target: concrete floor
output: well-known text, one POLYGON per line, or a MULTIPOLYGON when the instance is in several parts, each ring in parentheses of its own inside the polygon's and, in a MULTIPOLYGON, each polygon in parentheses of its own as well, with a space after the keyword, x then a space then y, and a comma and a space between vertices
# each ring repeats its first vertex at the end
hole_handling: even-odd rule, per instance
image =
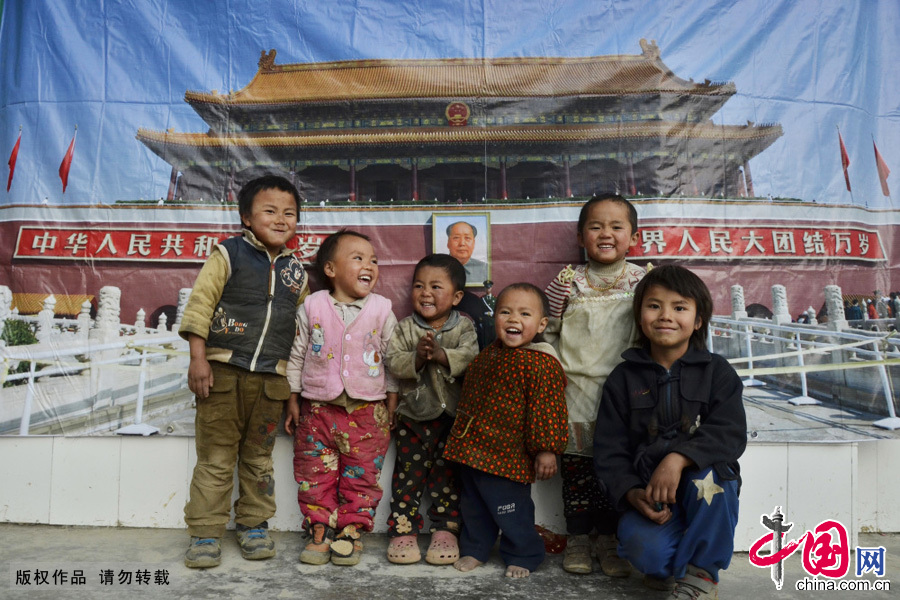
MULTIPOLYGON (((183 567, 182 558, 188 539, 184 530, 160 529, 92 528, 0 524, 0 560, 6 571, 0 584, 0 598, 42 599, 47 598, 158 598, 175 599, 220 598, 294 598, 322 600, 389 599, 508 599, 531 598, 664 599, 667 594, 646 589, 637 573, 626 579, 612 579, 599 574, 572 576, 561 570, 562 555, 550 555, 544 565, 527 580, 505 579, 503 566, 496 554, 488 564, 463 575, 451 567, 436 567, 423 563, 407 566, 391 565, 385 557, 387 536, 369 535, 361 563, 355 567, 309 566, 297 562, 303 541, 298 533, 273 532, 278 555, 269 561, 243 561, 232 533, 224 538, 222 566, 207 570, 193 570, 183 567), (119 572, 147 572, 150 584, 119 584, 119 572), (71 579, 75 569, 84 571, 84 586, 72 586, 71 579), (47 584, 35 585, 34 571, 47 571, 47 584), (112 585, 101 584, 101 571, 112 570, 112 585), (55 571, 67 572, 68 582, 54 584, 55 571), (30 585, 17 584, 17 574, 30 573, 30 585), (165 574, 169 585, 158 584, 155 577, 165 574)), ((752 567, 746 553, 735 553, 730 569, 722 573, 718 596, 723 599, 794 598, 822 597, 819 591, 796 592, 795 582, 805 576, 799 551, 786 560, 783 590, 778 591, 770 577, 770 569, 752 567)), ((860 547, 886 547, 886 568, 882 583, 900 574, 900 534, 859 534, 860 547)), ((855 582, 855 549, 851 549, 850 573, 840 582, 855 582)), ((896 587, 894 592, 868 592, 862 597, 897 598, 896 587)), ((831 598, 852 597, 854 592, 831 592, 831 598)), ((862 577, 870 581, 876 579, 870 572, 862 577)), ((427 536, 420 540, 424 552, 427 536)))

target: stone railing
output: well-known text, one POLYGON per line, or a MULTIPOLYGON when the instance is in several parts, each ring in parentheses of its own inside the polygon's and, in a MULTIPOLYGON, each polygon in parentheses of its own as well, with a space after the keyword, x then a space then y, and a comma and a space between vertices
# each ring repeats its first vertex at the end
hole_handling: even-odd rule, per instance
POLYGON ((0 424, 18 420, 19 435, 31 434, 33 412, 51 412, 60 423, 71 423, 96 407, 82 405, 122 402, 126 400, 113 400, 111 389, 134 405, 134 415, 129 424, 118 428, 115 433, 147 435, 158 431, 142 422, 146 390, 182 388, 186 379, 187 343, 176 334, 191 289, 181 289, 176 319, 170 332, 165 313, 161 314, 156 327, 147 327, 144 309, 138 311, 133 324, 121 324, 119 306, 121 295, 119 289, 111 286, 100 288, 97 316, 91 320, 89 303, 85 301, 76 319, 55 317, 56 298, 51 294, 44 301, 42 309, 37 315, 24 316, 11 309, 9 289, 0 285, 0 333, 8 320, 25 321, 33 325, 37 343, 9 346, 0 341, 0 384, 25 383, 20 387, 3 388, 4 403, 0 407, 0 424), (53 388, 56 400, 51 401, 43 396, 53 388), (56 389, 59 381, 66 385, 64 393, 56 389))
MULTIPOLYGON (((44 299, 41 311, 36 315, 20 315, 17 310, 12 308, 12 295, 6 286, 0 286, 0 333, 2 333, 6 319, 12 319, 33 323, 35 330, 35 334, 39 342, 44 342, 58 336, 71 339, 118 336, 128 336, 154 334, 166 334, 170 331, 167 314, 163 313, 159 315, 156 327, 149 327, 146 322, 146 314, 143 308, 139 309, 133 322, 123 324, 120 320, 120 309, 121 291, 115 286, 105 286, 100 289, 98 296, 98 308, 95 320, 91 318, 91 305, 89 301, 82 303, 79 315, 75 319, 58 317, 55 313, 57 301, 53 294, 44 299)), ((175 321, 170 328, 176 332, 191 290, 187 288, 179 291, 179 296, 175 321)))
POLYGON ((900 429, 900 420, 897 416, 895 389, 900 385, 900 338, 895 319, 846 320, 841 288, 831 285, 824 287, 826 313, 822 324, 813 308, 806 310, 804 322, 793 322, 788 307, 784 285, 772 286, 773 310, 771 319, 750 318, 745 307, 743 289, 739 284, 731 287, 732 315, 713 317, 710 323, 708 345, 712 351, 726 356, 745 378, 744 386, 773 384, 784 390, 795 390, 799 393, 788 401, 795 405, 832 401, 886 417, 875 421, 874 425, 887 429, 900 429))

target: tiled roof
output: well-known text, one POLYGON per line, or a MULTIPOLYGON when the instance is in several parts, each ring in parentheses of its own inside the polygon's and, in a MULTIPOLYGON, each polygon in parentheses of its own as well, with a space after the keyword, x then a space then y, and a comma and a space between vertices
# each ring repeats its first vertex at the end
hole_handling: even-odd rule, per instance
POLYGON ((185 98, 189 103, 248 104, 284 104, 369 99, 501 97, 538 97, 584 95, 616 95, 659 93, 684 93, 704 95, 729 95, 735 92, 734 84, 695 83, 677 77, 661 62, 656 44, 641 40, 642 54, 571 58, 535 57, 476 59, 367 60, 275 65, 275 50, 261 56, 258 73, 244 89, 228 94, 187 91, 185 98))
MULTIPOLYGON (((18 308, 19 314, 26 315, 36 314, 42 310, 44 301, 51 294, 47 293, 13 293, 12 308, 18 308)), ((91 295, 76 295, 54 294, 56 300, 55 311, 55 315, 78 315, 81 310, 81 305, 86 301, 90 302, 94 297, 91 295)))
POLYGON ((720 140, 750 140, 782 135, 781 125, 749 126, 725 126, 708 123, 688 123, 661 121, 643 122, 594 125, 474 127, 428 127, 397 129, 332 130, 327 132, 308 132, 244 135, 213 136, 201 133, 173 133, 140 129, 136 138, 146 143, 202 147, 301 147, 305 148, 348 145, 433 144, 543 142, 585 142, 624 139, 653 138, 682 138, 720 140))

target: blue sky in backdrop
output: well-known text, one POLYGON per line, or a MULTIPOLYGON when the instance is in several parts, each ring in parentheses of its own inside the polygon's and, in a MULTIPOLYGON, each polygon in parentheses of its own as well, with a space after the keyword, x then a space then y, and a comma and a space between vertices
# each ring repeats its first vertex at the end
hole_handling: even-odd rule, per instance
POLYGON ((256 72, 260 51, 276 48, 278 64, 371 58, 423 58, 640 54, 640 38, 657 40, 663 61, 680 77, 735 82, 738 92, 713 118, 720 124, 781 122, 785 135, 751 163, 756 192, 826 203, 850 203, 841 171, 836 126, 840 127, 850 155, 853 203, 881 208, 890 204, 881 194, 872 147, 873 137, 893 174, 888 181, 900 203, 900 44, 900 2, 867 0, 742 0, 727 2, 708 0, 617 0, 419 1, 359 0, 349 2, 217 0, 4 0, 0 27, 0 150, 2 182, 8 175, 6 164, 21 125, 23 134, 12 190, 0 189, 0 204, 49 202, 70 204, 111 203, 120 199, 158 198, 166 194, 170 168, 134 138, 138 127, 203 133, 208 128, 183 100, 185 91, 236 90, 247 85, 256 72), (67 193, 63 196, 57 171, 77 123, 78 135, 67 193))

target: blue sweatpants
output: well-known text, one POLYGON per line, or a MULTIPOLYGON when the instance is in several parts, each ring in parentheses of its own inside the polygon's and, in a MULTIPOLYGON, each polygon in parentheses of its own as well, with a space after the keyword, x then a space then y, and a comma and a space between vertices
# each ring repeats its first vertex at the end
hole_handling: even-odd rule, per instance
POLYGON ((516 565, 534 572, 546 557, 543 541, 535 529, 535 508, 531 496, 531 485, 515 482, 509 479, 486 473, 463 465, 461 469, 462 492, 460 504, 463 524, 460 540, 461 556, 469 556, 486 563, 498 534, 501 534, 499 550, 505 565, 516 565))
POLYGON ((718 582, 718 571, 728 567, 733 553, 735 528, 738 518, 738 486, 736 480, 720 480, 711 467, 702 471, 686 470, 683 474, 677 493, 678 503, 670 506, 673 516, 666 524, 658 525, 634 510, 629 510, 620 520, 618 529, 619 555, 630 561, 635 568, 645 574, 663 579, 673 575, 676 579, 684 577, 688 563, 706 571, 718 582), (707 477, 711 474, 715 488, 711 486, 707 477), (705 499, 699 486, 708 491, 705 499))

